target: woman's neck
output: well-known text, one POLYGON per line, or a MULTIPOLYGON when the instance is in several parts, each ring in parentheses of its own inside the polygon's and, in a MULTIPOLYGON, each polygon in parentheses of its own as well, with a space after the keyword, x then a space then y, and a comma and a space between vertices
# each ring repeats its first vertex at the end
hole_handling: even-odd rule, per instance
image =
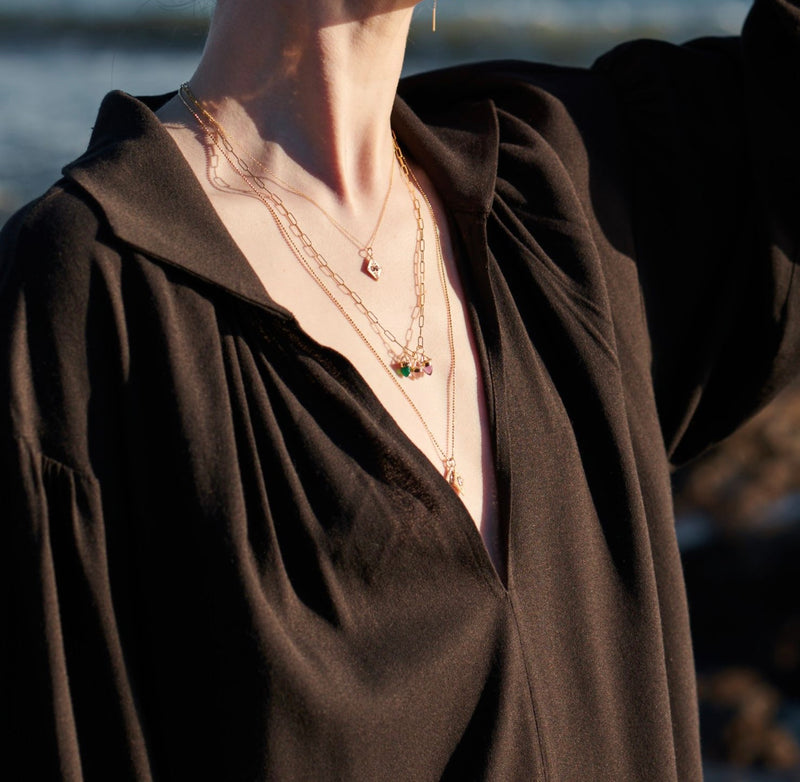
POLYGON ((247 154, 256 156, 277 174, 302 188, 307 183, 328 188, 331 200, 354 211, 383 192, 392 155, 390 117, 414 2, 404 0, 219 0, 203 56, 191 83, 192 89, 247 154))

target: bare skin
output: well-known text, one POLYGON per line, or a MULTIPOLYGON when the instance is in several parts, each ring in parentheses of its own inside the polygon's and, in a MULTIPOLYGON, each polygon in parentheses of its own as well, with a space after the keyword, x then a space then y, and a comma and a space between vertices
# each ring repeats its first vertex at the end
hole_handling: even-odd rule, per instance
MULTIPOLYGON (((225 129, 239 156, 254 155, 281 179, 308 196, 359 239, 369 237, 377 221, 394 163, 390 119, 414 4, 408 0, 219 0, 203 57, 190 83, 192 90, 225 129)), ((176 97, 160 110, 160 117, 194 171, 216 211, 273 299, 291 311, 311 338, 347 356, 400 427, 440 472, 443 463, 424 427, 387 372, 292 253, 266 209, 221 156, 216 172, 208 171, 207 141, 184 105, 176 97), (210 174, 218 174, 230 189, 212 184, 210 174)), ((408 329, 415 301, 413 265, 416 223, 409 194, 396 167, 386 213, 374 244, 375 255, 385 271, 377 284, 362 272, 358 249, 333 227, 317 206, 275 185, 275 189, 319 251, 399 339, 408 329)), ((465 315, 463 295, 443 207, 423 170, 414 170, 433 205, 441 235, 451 309, 456 358, 456 461, 466 484, 462 500, 478 528, 497 571, 505 578, 504 556, 499 539, 492 446, 474 340, 465 315)), ((426 246, 425 348, 434 361, 433 376, 403 384, 441 446, 445 446, 449 354, 445 298, 438 282, 433 223, 423 204, 426 246)), ((385 348, 344 294, 336 294, 383 359, 388 357, 385 348)))

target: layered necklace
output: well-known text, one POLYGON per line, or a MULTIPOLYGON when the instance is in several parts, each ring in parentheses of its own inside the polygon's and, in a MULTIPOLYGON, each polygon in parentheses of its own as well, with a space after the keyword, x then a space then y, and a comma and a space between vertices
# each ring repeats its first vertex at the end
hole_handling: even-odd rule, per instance
POLYGON ((352 244, 357 248, 359 256, 363 262, 363 271, 375 282, 379 281, 383 272, 383 268, 374 257, 374 243, 384 217, 392 189, 395 166, 394 158, 390 167, 389 182, 374 229, 366 241, 361 241, 351 232, 326 211, 321 205, 310 196, 293 187, 288 183, 278 177, 272 172, 258 159, 248 155, 249 159, 263 172, 265 176, 278 184, 285 190, 294 194, 315 206, 338 231, 352 244))
MULTIPOLYGON (((252 194, 266 207, 286 245, 387 373, 420 421, 441 461, 445 479, 459 495, 463 489, 463 478, 456 470, 455 453, 455 416, 456 362, 451 311, 438 226, 429 200, 406 160, 393 133, 394 154, 389 185, 376 226, 367 242, 361 242, 335 220, 312 198, 275 177, 265 165, 250 155, 245 155, 263 174, 257 174, 242 154, 237 153, 231 138, 219 122, 199 101, 186 83, 178 90, 181 101, 195 119, 210 143, 210 169, 216 172, 218 161, 214 148, 222 156, 252 194), (377 282, 383 270, 375 260, 372 246, 385 214, 391 190, 395 160, 400 169, 412 203, 416 225, 414 268, 416 298, 408 342, 402 344, 366 304, 364 300, 326 260, 280 197, 267 184, 268 179, 317 207, 338 231, 358 247, 367 273, 377 282), (424 348, 425 302, 425 225, 417 192, 421 195, 433 223, 439 280, 445 305, 450 366, 447 382, 447 418, 444 448, 401 382, 405 378, 420 379, 433 374, 433 363, 424 348), (388 365, 324 278, 329 280, 352 301, 355 308, 389 348, 392 358, 388 365), (416 346, 408 345, 416 329, 416 346)), ((211 183, 226 190, 227 184, 215 174, 211 183)))
MULTIPOLYGON (((374 257, 374 243, 385 215, 393 184, 395 165, 396 160, 392 159, 389 175, 389 182, 375 226, 367 241, 360 240, 320 205, 317 201, 279 177, 260 160, 247 153, 243 153, 248 161, 259 169, 263 176, 279 185, 282 189, 299 197, 311 204, 322 213, 332 226, 357 248, 359 255, 363 262, 363 271, 375 281, 379 281, 383 272, 383 268, 374 257)), ((201 114, 204 121, 221 137, 230 142, 231 147, 236 146, 236 141, 222 127, 216 119, 196 98, 188 85, 184 83, 181 87, 182 96, 190 100, 195 110, 201 114)), ((251 174, 248 166, 244 170, 251 174)), ((232 150, 227 150, 232 154, 232 150)))

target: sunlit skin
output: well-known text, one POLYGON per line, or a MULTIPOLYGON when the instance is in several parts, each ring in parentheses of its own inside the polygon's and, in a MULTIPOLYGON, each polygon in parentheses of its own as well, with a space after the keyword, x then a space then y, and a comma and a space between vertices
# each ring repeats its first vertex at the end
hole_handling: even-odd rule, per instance
MULTIPOLYGON (((402 0, 218 0, 202 61, 190 81, 191 89, 226 130, 239 152, 258 158, 279 178, 301 191, 356 236, 368 237, 374 228, 387 189, 393 158, 390 117, 415 2, 402 0)), ((289 250, 263 204, 243 187, 242 181, 223 159, 217 172, 234 191, 213 185, 209 176, 206 140, 193 117, 178 99, 173 99, 158 113, 194 171, 216 211, 273 298, 295 314, 301 327, 313 338, 348 357, 398 424, 441 473, 442 462, 420 421, 379 362, 289 250)), ((452 310, 457 369, 456 458, 466 486, 462 497, 501 576, 506 575, 498 532, 492 448, 474 342, 465 318, 463 295, 442 204, 423 170, 414 170, 432 202, 441 234, 452 310)), ((396 170, 385 217, 373 246, 384 271, 378 284, 362 273, 357 249, 308 201, 282 190, 280 194, 316 247, 390 329, 404 335, 415 301, 413 269, 416 223, 409 195, 396 170)), ((425 346, 436 367, 431 377, 404 385, 441 444, 445 442, 448 351, 445 299, 436 279, 433 226, 427 213, 423 213, 428 247, 425 346)), ((372 344, 383 350, 376 336, 372 344)))

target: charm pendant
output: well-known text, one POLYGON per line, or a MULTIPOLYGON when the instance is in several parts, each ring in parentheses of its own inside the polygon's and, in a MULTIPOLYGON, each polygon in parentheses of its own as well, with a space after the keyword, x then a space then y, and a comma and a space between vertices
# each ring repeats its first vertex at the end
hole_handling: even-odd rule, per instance
POLYGON ((397 366, 396 371, 401 377, 413 379, 420 379, 426 376, 431 376, 433 372, 432 361, 426 357, 414 356, 410 358, 403 358, 397 366))
POLYGON ((364 271, 374 280, 377 281, 380 279, 383 269, 374 258, 372 247, 367 247, 361 250, 361 256, 365 261, 364 271))
POLYGON ((454 458, 449 458, 445 464, 445 479, 457 495, 461 496, 463 492, 464 482, 462 476, 456 471, 454 458))

